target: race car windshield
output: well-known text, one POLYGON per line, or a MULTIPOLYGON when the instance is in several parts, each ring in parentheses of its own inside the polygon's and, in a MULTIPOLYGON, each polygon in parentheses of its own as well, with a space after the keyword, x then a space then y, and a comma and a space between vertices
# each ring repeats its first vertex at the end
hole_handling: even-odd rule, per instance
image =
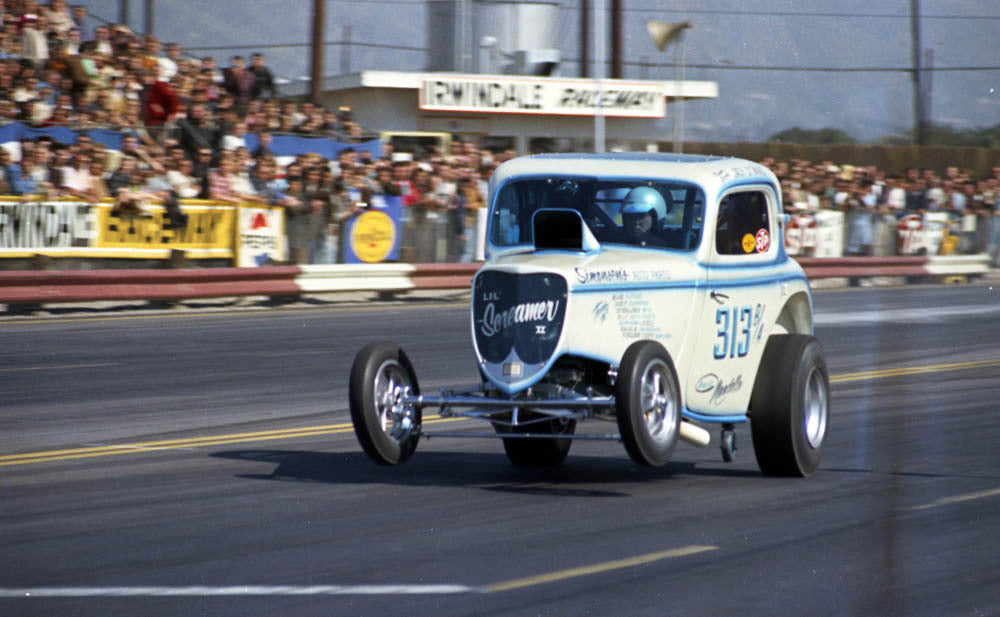
POLYGON ((689 183, 633 180, 603 180, 581 177, 546 177, 511 181, 502 187, 494 205, 489 228, 489 237, 492 245, 502 247, 532 244, 532 217, 537 210, 544 208, 572 209, 578 211, 593 235, 602 244, 619 244, 682 251, 694 250, 700 241, 704 212, 704 196, 700 188, 689 183))

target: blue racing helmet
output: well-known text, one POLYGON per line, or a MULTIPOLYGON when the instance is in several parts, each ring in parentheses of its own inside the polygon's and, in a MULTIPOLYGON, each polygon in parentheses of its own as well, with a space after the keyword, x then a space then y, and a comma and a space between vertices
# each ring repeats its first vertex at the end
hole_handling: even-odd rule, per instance
POLYGON ((653 211, 654 221, 662 221, 666 215, 666 206, 665 201, 661 193, 653 188, 645 186, 641 186, 632 189, 626 196, 624 200, 621 212, 624 214, 642 214, 653 211))

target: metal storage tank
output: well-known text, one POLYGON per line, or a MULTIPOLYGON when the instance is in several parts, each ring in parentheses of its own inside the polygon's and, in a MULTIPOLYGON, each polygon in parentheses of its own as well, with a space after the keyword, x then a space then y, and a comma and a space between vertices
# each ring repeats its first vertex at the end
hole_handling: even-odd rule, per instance
POLYGON ((556 69, 560 56, 558 33, 560 3, 553 1, 487 0, 428 0, 428 70, 465 72, 549 75, 556 69))

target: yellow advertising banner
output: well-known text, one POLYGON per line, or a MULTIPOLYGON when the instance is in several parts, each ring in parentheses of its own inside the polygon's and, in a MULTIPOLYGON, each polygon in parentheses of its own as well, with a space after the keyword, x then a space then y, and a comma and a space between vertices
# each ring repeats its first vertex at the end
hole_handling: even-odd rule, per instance
POLYGON ((38 255, 68 258, 168 259, 173 251, 183 251, 186 258, 227 260, 234 265, 245 267, 259 266, 288 260, 283 207, 248 204, 237 206, 204 200, 183 200, 180 205, 185 219, 182 225, 170 226, 165 207, 158 205, 146 205, 142 214, 116 214, 113 202, 95 204, 69 200, 29 202, 0 198, 0 258, 23 258, 38 255))
POLYGON ((173 228, 163 226, 165 209, 159 206, 149 206, 149 216, 115 216, 109 204, 97 207, 97 234, 93 245, 94 249, 123 249, 146 250, 152 249, 183 250, 190 257, 232 258, 234 254, 234 241, 237 208, 229 205, 191 205, 184 203, 182 208, 188 219, 185 227, 173 228))

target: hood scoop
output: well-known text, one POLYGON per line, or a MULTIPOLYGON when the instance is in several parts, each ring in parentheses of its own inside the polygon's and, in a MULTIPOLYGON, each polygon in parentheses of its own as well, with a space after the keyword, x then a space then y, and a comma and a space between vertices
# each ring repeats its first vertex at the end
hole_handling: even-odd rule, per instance
POLYGON ((534 244, 536 250, 560 250, 588 252, 598 250, 601 246, 584 222, 579 212, 571 209, 540 209, 534 213, 532 220, 534 244))

